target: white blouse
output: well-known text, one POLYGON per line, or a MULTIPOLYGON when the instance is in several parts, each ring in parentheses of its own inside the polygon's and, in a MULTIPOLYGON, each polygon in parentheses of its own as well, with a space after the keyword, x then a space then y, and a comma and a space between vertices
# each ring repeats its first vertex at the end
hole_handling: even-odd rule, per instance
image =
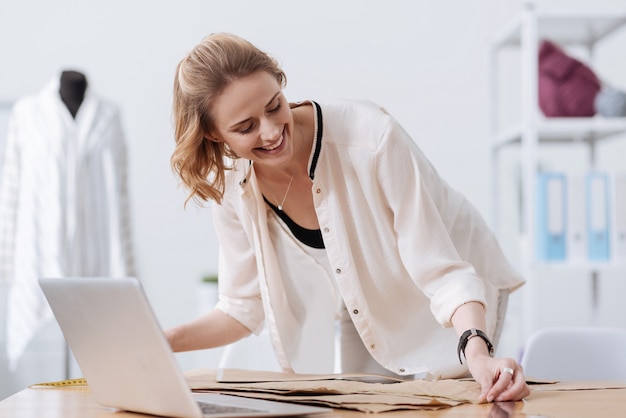
MULTIPOLYGON (((485 305, 487 333, 493 335, 496 325, 498 295, 501 289, 514 290, 525 282, 509 265, 495 238, 474 206, 442 179, 411 138, 394 119, 381 108, 369 102, 342 101, 322 105, 315 113, 317 129, 309 163, 313 199, 334 280, 360 337, 372 357, 388 370, 401 375, 429 373, 435 377, 455 377, 467 374, 466 365, 461 365, 456 355, 457 335, 451 327, 451 318, 456 308, 467 302, 476 301, 485 305)), ((280 365, 286 370, 298 371, 302 318, 281 258, 279 245, 272 236, 267 207, 258 186, 253 167, 248 161, 236 160, 234 170, 228 172, 224 201, 212 207, 216 228, 220 241, 219 285, 220 295, 217 307, 256 333, 267 326, 280 365)))

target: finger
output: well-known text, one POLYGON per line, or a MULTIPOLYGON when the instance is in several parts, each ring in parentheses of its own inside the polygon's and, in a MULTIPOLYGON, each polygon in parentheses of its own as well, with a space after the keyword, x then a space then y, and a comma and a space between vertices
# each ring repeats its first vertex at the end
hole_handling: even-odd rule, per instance
POLYGON ((530 389, 526 383, 524 375, 521 366, 517 366, 515 370, 513 378, 510 385, 497 396, 496 397, 496 401, 519 400, 524 398, 530 394, 530 389))
POLYGON ((531 391, 529 387, 524 383, 520 385, 515 384, 500 394, 496 399, 496 401, 515 401, 522 400, 530 395, 531 391))
POLYGON ((495 401, 517 401, 522 400, 527 397, 530 393, 530 389, 524 383, 524 386, 518 387, 511 387, 504 391, 496 397, 495 401))
POLYGON ((497 398, 504 392, 514 379, 515 369, 507 367, 502 367, 491 389, 487 395, 486 401, 491 402, 497 398))
POLYGON ((481 389, 481 393, 479 397, 479 401, 482 402, 487 401, 487 396, 493 386, 493 380, 486 378, 488 379, 482 379, 478 382, 480 385, 481 389))

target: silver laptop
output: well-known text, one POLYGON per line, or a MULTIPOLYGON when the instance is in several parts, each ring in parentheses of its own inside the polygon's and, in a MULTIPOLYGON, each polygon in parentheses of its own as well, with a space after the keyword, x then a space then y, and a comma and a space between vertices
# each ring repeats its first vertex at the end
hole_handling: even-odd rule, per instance
POLYGON ((319 407, 214 394, 193 394, 179 368, 139 281, 134 278, 41 278, 39 282, 63 333, 97 402, 103 405, 130 411, 164 416, 189 418, 212 417, 270 417, 328 412, 332 409, 319 407))

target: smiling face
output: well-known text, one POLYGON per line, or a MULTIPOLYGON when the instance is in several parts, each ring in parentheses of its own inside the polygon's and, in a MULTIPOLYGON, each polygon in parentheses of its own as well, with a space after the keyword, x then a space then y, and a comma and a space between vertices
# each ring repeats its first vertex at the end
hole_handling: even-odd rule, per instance
POLYGON ((293 117, 289 104, 282 93, 282 89, 275 77, 264 71, 260 71, 233 81, 216 99, 211 106, 215 129, 210 135, 211 139, 224 142, 240 157, 251 160, 260 165, 279 169, 284 168, 289 164, 293 155, 293 117))

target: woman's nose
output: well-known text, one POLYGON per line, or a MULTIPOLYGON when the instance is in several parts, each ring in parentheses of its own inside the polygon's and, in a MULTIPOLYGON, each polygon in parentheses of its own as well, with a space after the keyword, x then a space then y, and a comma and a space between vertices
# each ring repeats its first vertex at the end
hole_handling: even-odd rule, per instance
POLYGON ((261 121, 260 129, 259 134, 260 132, 260 139, 264 141, 274 141, 279 138, 281 133, 281 129, 279 125, 274 123, 269 120, 265 119, 261 121))

